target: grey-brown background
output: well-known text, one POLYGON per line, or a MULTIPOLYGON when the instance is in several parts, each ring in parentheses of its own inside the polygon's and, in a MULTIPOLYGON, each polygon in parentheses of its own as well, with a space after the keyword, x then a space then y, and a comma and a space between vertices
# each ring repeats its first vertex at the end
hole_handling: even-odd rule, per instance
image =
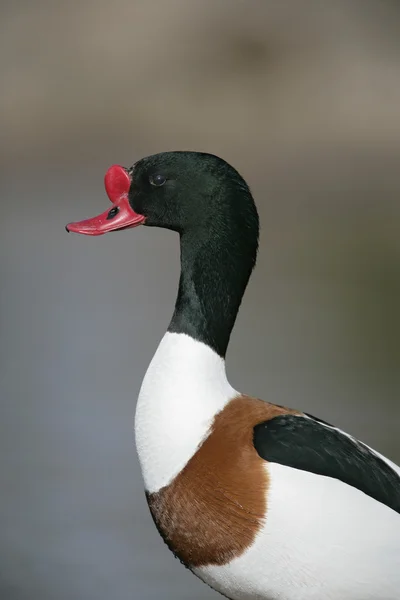
POLYGON ((1 248, 0 600, 210 599, 216 595, 184 570, 165 548, 148 516, 133 440, 135 400, 144 372, 171 315, 178 278, 178 240, 172 233, 144 228, 95 239, 66 235, 64 224, 104 210, 108 204, 103 188, 103 173, 113 163, 130 164, 145 154, 171 149, 199 149, 222 155, 242 172, 254 190, 262 218, 262 240, 258 268, 246 295, 228 355, 228 372, 235 387, 275 402, 302 408, 337 423, 399 462, 400 264, 400 3, 394 0, 93 0, 65 2, 16 0, 0 3, 0 134, 1 248))

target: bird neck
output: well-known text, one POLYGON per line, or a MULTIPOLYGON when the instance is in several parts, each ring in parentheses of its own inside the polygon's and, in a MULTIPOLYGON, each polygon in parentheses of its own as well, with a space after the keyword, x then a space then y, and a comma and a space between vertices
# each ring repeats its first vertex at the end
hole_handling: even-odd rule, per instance
POLYGON ((168 331, 176 333, 184 333, 208 345, 221 357, 225 357, 231 334, 246 287, 255 264, 258 244, 258 217, 250 223, 228 213, 221 216, 208 226, 198 230, 181 234, 181 269, 178 293, 173 316, 168 331))

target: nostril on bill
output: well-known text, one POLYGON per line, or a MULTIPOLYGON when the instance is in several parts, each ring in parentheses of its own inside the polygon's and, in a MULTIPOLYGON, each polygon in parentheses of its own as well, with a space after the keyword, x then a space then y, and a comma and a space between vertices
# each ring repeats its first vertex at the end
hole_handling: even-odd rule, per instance
POLYGON ((119 208, 118 206, 114 206, 109 212, 107 216, 107 220, 110 220, 114 218, 119 212, 119 208))

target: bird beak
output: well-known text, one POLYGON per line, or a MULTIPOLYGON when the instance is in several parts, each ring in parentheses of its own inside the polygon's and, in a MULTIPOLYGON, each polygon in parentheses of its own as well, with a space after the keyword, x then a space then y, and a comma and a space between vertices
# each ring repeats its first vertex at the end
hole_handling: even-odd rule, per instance
POLYGON ((95 217, 76 222, 70 223, 66 226, 66 231, 93 236, 102 235, 108 232, 118 230, 132 228, 144 223, 145 217, 135 212, 130 205, 129 200, 129 192, 132 180, 126 168, 118 165, 113 165, 106 173, 104 181, 107 194, 113 206, 108 210, 95 217))

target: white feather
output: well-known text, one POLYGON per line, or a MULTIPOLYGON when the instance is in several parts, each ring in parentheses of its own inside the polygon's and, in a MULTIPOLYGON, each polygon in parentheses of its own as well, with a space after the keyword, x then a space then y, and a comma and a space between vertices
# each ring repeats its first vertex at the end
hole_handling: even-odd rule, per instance
POLYGON ((208 346, 184 334, 166 333, 159 346, 146 373, 140 392, 136 409, 135 426, 136 444, 146 489, 150 492, 155 492, 172 481, 194 454, 207 435, 215 415, 238 393, 228 384, 225 368, 225 361, 208 346))
POLYGON ((400 600, 400 515, 394 511, 356 489, 337 480, 284 466, 265 463, 271 482, 268 498, 268 512, 264 527, 259 533, 254 544, 241 556, 224 566, 210 566, 194 570, 197 575, 207 583, 233 600, 400 600))

